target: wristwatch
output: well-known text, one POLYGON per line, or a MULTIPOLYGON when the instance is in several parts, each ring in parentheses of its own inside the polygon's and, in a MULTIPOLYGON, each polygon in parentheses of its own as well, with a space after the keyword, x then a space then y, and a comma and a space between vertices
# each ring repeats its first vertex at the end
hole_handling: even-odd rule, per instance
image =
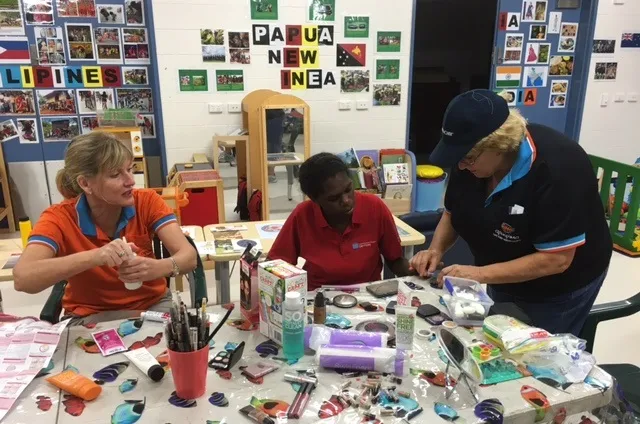
POLYGON ((173 267, 171 272, 170 277, 175 277, 179 275, 180 273, 180 269, 177 263, 173 257, 169 257, 169 258, 172 262, 173 267))

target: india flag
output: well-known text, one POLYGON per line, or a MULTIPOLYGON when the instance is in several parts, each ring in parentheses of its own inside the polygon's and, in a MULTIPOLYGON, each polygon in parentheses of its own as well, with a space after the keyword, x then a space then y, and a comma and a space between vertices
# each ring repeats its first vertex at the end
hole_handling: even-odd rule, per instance
POLYGON ((519 87, 520 85, 521 67, 517 66, 497 66, 496 69, 496 88, 512 88, 519 87))

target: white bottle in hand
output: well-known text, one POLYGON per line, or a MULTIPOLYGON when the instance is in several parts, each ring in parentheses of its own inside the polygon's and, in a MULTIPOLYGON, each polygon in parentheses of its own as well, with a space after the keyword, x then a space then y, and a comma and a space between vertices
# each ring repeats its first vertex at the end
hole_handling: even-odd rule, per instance
MULTIPOLYGON (((141 281, 137 282, 131 282, 127 283, 127 282, 124 283, 125 287, 129 290, 136 290, 140 288, 142 286, 143 282, 141 281)), ((123 237, 123 241, 126 243, 127 243, 126 239, 127 238, 123 237)), ((132 253, 133 257, 137 256, 136 253, 132 253)))

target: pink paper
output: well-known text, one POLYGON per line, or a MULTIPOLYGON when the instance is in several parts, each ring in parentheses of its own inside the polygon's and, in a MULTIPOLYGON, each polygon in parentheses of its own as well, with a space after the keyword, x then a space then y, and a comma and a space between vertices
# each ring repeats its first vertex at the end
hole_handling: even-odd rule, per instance
POLYGON ((127 350, 122 340, 115 329, 109 329, 107 330, 95 332, 91 334, 95 342, 99 348, 103 356, 108 356, 117 353, 122 352, 127 350))

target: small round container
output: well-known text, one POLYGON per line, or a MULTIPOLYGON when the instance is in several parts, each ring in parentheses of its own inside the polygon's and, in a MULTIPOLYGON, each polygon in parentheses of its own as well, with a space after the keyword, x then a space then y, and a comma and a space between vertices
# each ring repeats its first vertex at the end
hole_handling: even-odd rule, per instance
POLYGON ((425 329, 420 329, 415 333, 417 338, 428 340, 434 334, 432 331, 425 329))
POLYGON ((136 290, 142 287, 143 282, 135 282, 133 283, 124 283, 125 287, 129 290, 136 290))
POLYGON ((458 326, 459 325, 452 321, 447 321, 449 320, 442 322, 442 326, 448 329, 454 329, 458 327, 458 326))

